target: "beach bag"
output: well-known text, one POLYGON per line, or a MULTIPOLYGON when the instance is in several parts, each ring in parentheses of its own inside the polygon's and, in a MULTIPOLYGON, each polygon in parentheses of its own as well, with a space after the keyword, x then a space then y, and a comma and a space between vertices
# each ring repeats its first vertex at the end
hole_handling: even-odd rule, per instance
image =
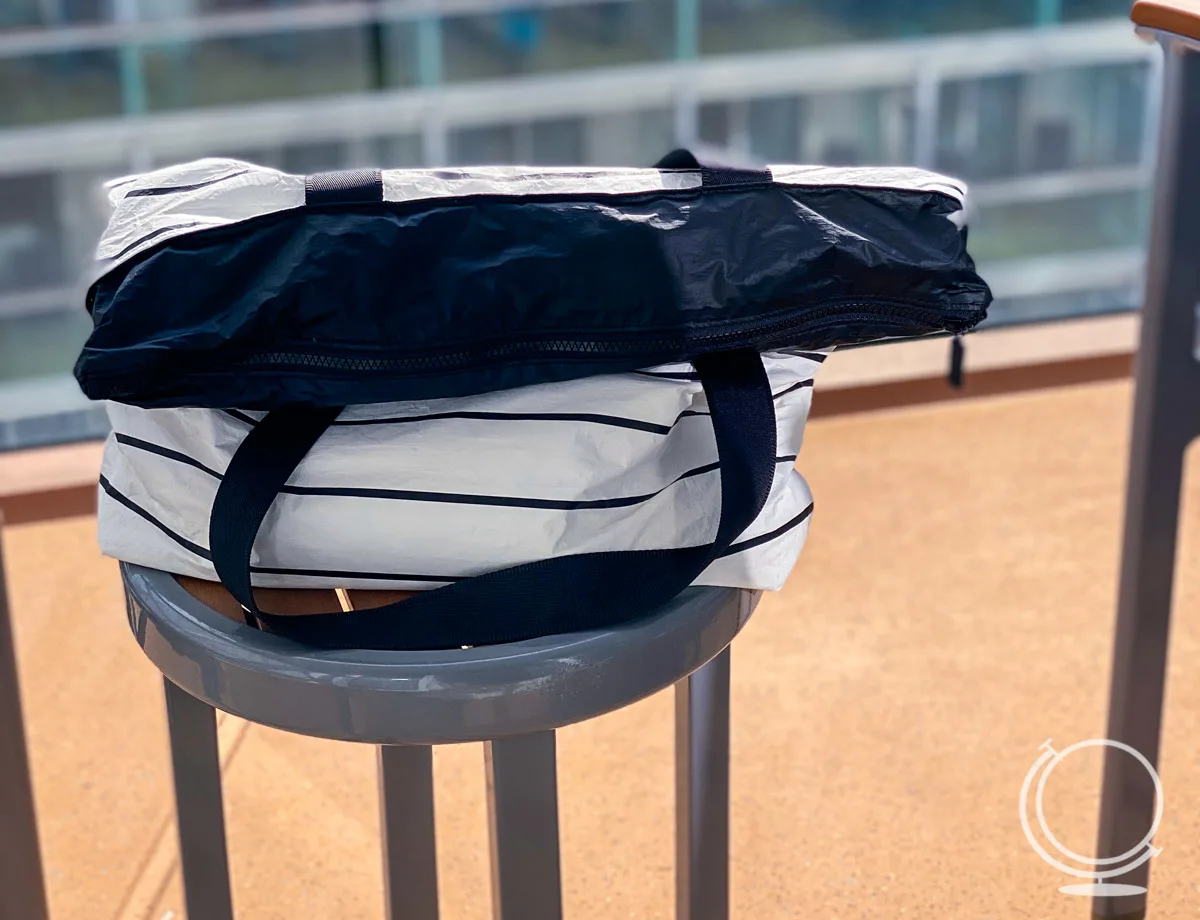
POLYGON ((99 268, 86 300, 95 327, 76 364, 76 378, 89 398, 108 400, 112 426, 100 481, 99 526, 103 551, 125 561, 223 582, 255 625, 311 645, 332 648, 442 648, 488 644, 616 625, 646 615, 693 584, 780 588, 800 551, 813 505, 795 464, 811 400, 813 375, 830 348, 885 338, 967 331, 983 319, 991 296, 966 251, 962 185, 917 169, 713 166, 678 150, 654 169, 508 168, 342 172, 300 177, 236 161, 208 159, 110 183, 114 214, 98 249, 99 268), (410 599, 369 610, 285 617, 259 610, 251 586, 417 590, 410 599))

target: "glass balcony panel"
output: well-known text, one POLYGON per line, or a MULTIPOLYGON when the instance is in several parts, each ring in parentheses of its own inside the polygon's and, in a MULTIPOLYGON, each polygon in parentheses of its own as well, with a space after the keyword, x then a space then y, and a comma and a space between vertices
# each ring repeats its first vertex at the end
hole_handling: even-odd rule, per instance
POLYGON ((516 8, 497 13, 477 14, 447 18, 443 23, 445 77, 450 81, 465 81, 574 70, 670 59, 674 54, 674 0, 618 0, 614 2, 522 9, 516 8))
POLYGON ((0 5, 0 31, 7 29, 56 28, 62 26, 102 22, 109 19, 111 14, 111 0, 5 0, 0 5))
POLYGON ((56 175, 51 172, 0 177, 0 293, 65 284, 68 276, 66 267, 59 211, 59 189, 56 175))
POLYGON ((373 87, 373 63, 369 29, 358 27, 311 31, 300 31, 206 39, 194 42, 159 42, 142 50, 148 109, 152 111, 174 110, 205 106, 244 104, 258 101, 361 92, 373 87))
POLYGON ((113 49, 100 49, 46 53, 14 58, 0 58, 0 127, 14 127, 96 117, 119 115, 123 111, 119 52, 113 49))
POLYGON ((1141 158, 1147 72, 1145 64, 1116 64, 1077 68, 1057 68, 1026 75, 1005 75, 948 82, 941 87, 936 161, 939 169, 971 179, 988 179, 1078 169, 1118 167, 1136 164, 1141 158))
POLYGON ((981 205, 971 227, 971 251, 976 261, 983 262, 1100 250, 1118 250, 1144 245, 1149 203, 1148 191, 1141 189, 1131 189, 1047 200, 981 205))
POLYGON ((1001 2, 994 0, 700 0, 700 46, 703 53, 748 52, 867 40, 902 39, 953 32, 964 32, 1035 25, 1038 15, 1037 0, 1001 2))

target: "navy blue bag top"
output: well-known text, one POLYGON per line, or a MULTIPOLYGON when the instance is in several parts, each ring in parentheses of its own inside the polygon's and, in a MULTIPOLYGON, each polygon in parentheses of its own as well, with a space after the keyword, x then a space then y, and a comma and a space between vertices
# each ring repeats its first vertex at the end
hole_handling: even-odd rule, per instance
POLYGON ((990 297, 966 250, 962 188, 952 180, 915 169, 776 167, 762 170, 701 168, 685 154, 675 154, 672 169, 364 171, 302 178, 234 161, 208 160, 143 177, 111 191, 118 210, 99 250, 102 272, 87 295, 94 328, 75 369, 86 395, 146 407, 233 407, 267 410, 285 405, 327 406, 465 395, 645 367, 736 349, 823 348, 882 338, 968 330, 984 318, 990 297))

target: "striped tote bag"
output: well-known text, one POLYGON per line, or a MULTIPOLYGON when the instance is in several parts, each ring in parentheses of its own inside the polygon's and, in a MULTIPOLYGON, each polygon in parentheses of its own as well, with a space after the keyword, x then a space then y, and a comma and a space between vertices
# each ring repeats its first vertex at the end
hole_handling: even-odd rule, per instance
POLYGON ((483 644, 610 625, 643 616, 691 584, 777 589, 784 583, 803 545, 814 505, 796 466, 816 372, 830 348, 881 338, 967 330, 984 317, 990 296, 966 252, 961 185, 918 169, 721 168, 678 152, 654 169, 367 171, 300 177, 230 160, 205 160, 111 183, 114 211, 87 300, 95 327, 75 370, 85 394, 106 401, 112 425, 100 479, 99 528, 103 552, 129 562, 225 583, 254 625, 323 647, 424 648, 483 644), (386 589, 419 592, 406 601, 369 611, 278 618, 256 608, 251 586, 386 589))

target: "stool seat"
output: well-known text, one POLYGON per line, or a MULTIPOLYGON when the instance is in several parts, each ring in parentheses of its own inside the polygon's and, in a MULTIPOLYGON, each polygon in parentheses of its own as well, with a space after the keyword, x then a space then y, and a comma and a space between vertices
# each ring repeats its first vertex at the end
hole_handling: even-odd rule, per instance
POLYGON ((378 744, 433 744, 480 741, 550 730, 615 710, 677 683, 723 651, 748 619, 760 593, 734 588, 692 587, 651 617, 610 629, 554 636, 497 646, 430 651, 331 651, 310 648, 238 623, 211 610, 186 592, 168 573, 122 563, 130 625, 144 651, 168 680, 207 704, 257 723, 317 737, 378 744))
MULTIPOLYGON (((387 920, 437 920, 439 914, 435 838, 432 745, 483 741, 488 800, 494 920, 563 920, 557 810, 556 729, 620 708, 675 685, 676 813, 676 917, 680 920, 728 920, 730 643, 747 621, 762 592, 730 588, 690 588, 649 617, 615 627, 493 646, 429 651, 325 650, 312 648, 240 623, 199 600, 170 574, 122 562, 129 624, 140 645, 164 676, 181 856, 188 915, 199 920, 233 920, 215 715, 217 708, 259 724, 321 738, 377 744, 385 906, 387 920)), ((293 614, 312 599, 293 599, 293 614)))

